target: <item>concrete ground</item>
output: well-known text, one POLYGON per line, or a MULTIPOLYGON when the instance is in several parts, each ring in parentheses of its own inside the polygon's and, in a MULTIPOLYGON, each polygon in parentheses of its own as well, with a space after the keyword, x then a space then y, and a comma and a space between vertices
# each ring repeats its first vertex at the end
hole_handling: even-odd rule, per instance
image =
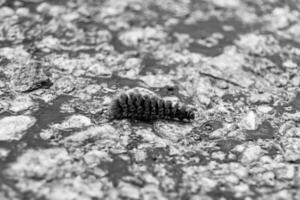
POLYGON ((0 200, 94 200, 101 199, 144 200, 216 200, 265 200, 270 199, 279 200, 300 199, 300 23, 300 0, 98 0, 59 1, 55 0, 0 0, 0 200), (168 120, 145 122, 134 120, 107 120, 106 112, 112 98, 120 92, 137 87, 147 89, 166 99, 178 101, 196 108, 196 119, 190 122, 180 122, 168 120))

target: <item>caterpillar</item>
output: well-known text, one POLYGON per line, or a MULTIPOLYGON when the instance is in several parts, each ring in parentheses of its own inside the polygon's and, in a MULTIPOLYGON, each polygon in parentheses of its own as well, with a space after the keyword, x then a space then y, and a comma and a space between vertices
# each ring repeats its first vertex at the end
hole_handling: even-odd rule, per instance
POLYGON ((129 119, 133 119, 143 121, 150 121, 162 119, 170 120, 185 121, 189 121, 195 119, 195 110, 190 107, 177 103, 173 103, 169 100, 165 100, 149 91, 141 90, 145 92, 142 92, 136 89, 125 92, 123 92, 115 97, 112 101, 110 105, 109 112, 109 117, 112 119, 122 119, 126 118, 129 119))

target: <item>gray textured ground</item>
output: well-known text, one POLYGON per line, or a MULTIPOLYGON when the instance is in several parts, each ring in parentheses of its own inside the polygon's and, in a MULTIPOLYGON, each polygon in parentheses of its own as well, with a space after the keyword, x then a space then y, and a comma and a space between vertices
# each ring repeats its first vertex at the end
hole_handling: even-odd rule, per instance
POLYGON ((300 54, 300 2, 296 0, 180 0, 98 0, 59 1, 23 0, 0 0, 0 199, 27 200, 45 199, 58 200, 135 199, 153 200, 176 199, 190 200, 233 199, 300 199, 300 54), (197 108, 197 118, 191 123, 181 123, 161 120, 151 123, 123 120, 106 121, 104 113, 111 99, 117 92, 135 87, 142 87, 153 91, 162 97, 192 105, 197 108))

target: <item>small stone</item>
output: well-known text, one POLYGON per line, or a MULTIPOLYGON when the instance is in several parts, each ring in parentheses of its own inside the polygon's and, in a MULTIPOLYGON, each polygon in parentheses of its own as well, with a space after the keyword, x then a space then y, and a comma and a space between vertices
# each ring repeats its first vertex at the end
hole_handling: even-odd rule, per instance
POLYGON ((120 76, 132 79, 135 79, 138 74, 140 73, 141 67, 141 59, 135 58, 128 58, 124 64, 124 68, 120 73, 119 72, 120 76))
POLYGON ((152 39, 159 40, 163 40, 166 36, 166 34, 162 31, 151 27, 147 27, 145 28, 134 28, 130 30, 126 31, 120 35, 119 39, 120 39, 121 42, 127 46, 137 46, 140 42, 147 41, 152 39))
POLYGON ((206 95, 199 94, 197 95, 197 99, 200 105, 201 104, 202 104, 206 106, 206 107, 210 105, 211 101, 211 99, 206 95))
POLYGON ((236 42, 236 43, 241 49, 254 55, 271 55, 279 51, 280 49, 280 47, 277 40, 272 36, 266 35, 261 35, 253 33, 247 33, 249 34, 241 35, 239 41, 236 42))
POLYGON ((260 181, 267 185, 272 186, 274 186, 275 182, 274 184, 275 180, 275 176, 274 172, 270 171, 268 171, 261 174, 261 178, 262 180, 260 181))
POLYGON ((0 100, 0 111, 7 111, 10 105, 9 105, 8 101, 4 100, 0 100))
POLYGON ((241 3, 237 0, 213 0, 212 3, 217 6, 223 8, 235 8, 239 6, 240 4, 241 3))
POLYGON ((152 200, 156 199, 163 200, 167 200, 168 198, 164 196, 163 192, 156 186, 154 185, 148 184, 150 185, 147 185, 141 189, 141 194, 142 198, 140 199, 148 200, 152 200))
POLYGON ((45 73, 40 63, 35 62, 31 62, 22 66, 17 64, 12 67, 15 67, 15 71, 12 77, 11 76, 12 88, 13 89, 18 92, 30 92, 37 89, 44 88, 49 88, 52 84, 52 83, 49 78, 45 73))
POLYGON ((283 179, 290 180, 294 178, 295 176, 296 170, 295 166, 291 165, 286 165, 283 167, 281 167, 275 170, 276 178, 279 179, 283 179))
POLYGON ((229 84, 227 82, 220 80, 216 82, 216 86, 221 89, 228 89, 229 88, 229 84))
POLYGON ((272 95, 268 93, 265 93, 261 94, 255 94, 251 95, 249 99, 250 103, 255 104, 267 104, 271 103, 271 102, 273 99, 272 95))
POLYGON ((1 12, 0 17, 1 19, 5 17, 11 16, 14 15, 15 11, 13 9, 6 6, 4 6, 0 8, 0 14, 1 12))
POLYGON ((240 165, 242 164, 232 163, 231 166, 232 170, 234 173, 236 175, 241 179, 248 177, 249 173, 247 167, 240 165))
POLYGON ((265 156, 261 156, 259 160, 261 163, 269 163, 267 164, 272 163, 273 160, 270 156, 264 155, 265 156))
POLYGON ((284 151, 284 156, 286 161, 295 162, 300 160, 300 138, 286 138, 282 143, 282 147, 284 151))
POLYGON ((291 190, 283 189, 277 192, 275 192, 270 195, 268 193, 267 198, 268 199, 280 200, 287 199, 299 199, 297 198, 298 197, 294 198, 293 193, 292 193, 289 191, 291 190))
POLYGON ((175 86, 173 81, 173 77, 170 75, 162 75, 158 74, 154 75, 152 74, 148 74, 144 76, 140 76, 140 79, 146 83, 149 86, 153 88, 162 88, 166 86, 174 87, 175 86))
POLYGON ((211 155, 211 157, 212 159, 221 160, 221 161, 225 159, 226 155, 224 152, 220 151, 216 152, 213 152, 211 155))
POLYGON ((0 141, 8 141, 17 140, 21 139, 24 134, 25 134, 27 129, 34 125, 34 124, 36 121, 36 119, 32 117, 23 115, 18 115, 20 116, 13 116, 2 118, 0 121, 0 141))
POLYGON ((234 192, 235 191, 238 193, 248 193, 249 189, 250 191, 249 185, 246 184, 246 183, 242 183, 233 187, 234 188, 234 192))
POLYGON ((53 139, 56 133, 54 130, 50 129, 45 129, 47 130, 42 130, 40 133, 40 135, 41 139, 46 140, 50 140, 52 137, 53 139))
POLYGON ((288 129, 285 134, 286 137, 290 137, 293 138, 291 137, 300 138, 300 127, 293 127, 289 129, 288 129))
POLYGON ((127 183, 121 182, 118 187, 120 192, 121 196, 131 199, 140 199, 140 192, 138 188, 132 185, 127 183))
POLYGON ((265 114, 270 112, 274 109, 273 108, 267 105, 261 105, 257 107, 257 111, 258 111, 265 114))
POLYGON ((16 14, 21 17, 26 17, 27 15, 27 18, 30 14, 30 12, 29 8, 21 7, 23 8, 17 8, 16 10, 16 14))
POLYGON ((10 150, 4 148, 0 148, 0 160, 3 160, 9 155, 10 151, 10 150))
POLYGON ((296 76, 291 79, 291 84, 296 87, 300 86, 300 77, 298 76, 296 76))
POLYGON ((105 66, 104 65, 100 63, 95 63, 97 64, 94 64, 88 68, 88 75, 89 73, 94 76, 106 77, 110 77, 112 75, 112 71, 109 67, 105 66))
POLYGON ((291 120, 292 120, 296 122, 300 122, 300 111, 298 111, 294 113, 287 113, 285 112, 282 117, 284 118, 282 119, 291 120))
POLYGON ((233 184, 238 184, 239 182, 239 177, 235 176, 237 175, 229 174, 231 175, 225 176, 226 183, 227 182, 233 184))
POLYGON ((154 128, 160 136, 174 142, 177 142, 184 138, 192 129, 193 128, 191 125, 187 124, 188 125, 182 124, 174 123, 162 121, 155 122, 154 127, 154 128))
POLYGON ((97 84, 92 84, 88 85, 85 89, 86 93, 91 95, 94 94, 95 94, 101 90, 101 86, 97 84))
POLYGON ((145 151, 144 150, 136 149, 138 150, 134 151, 134 157, 137 162, 139 162, 144 161, 147 157, 147 155, 145 151))
POLYGON ((253 145, 251 146, 246 148, 244 152, 243 153, 241 160, 242 163, 250 163, 259 159, 259 157, 263 154, 262 150, 259 146, 255 146, 253 145))
POLYGON ((72 135, 65 138, 65 142, 68 144, 69 143, 80 144, 86 141, 86 140, 90 140, 105 139, 110 139, 115 140, 119 139, 119 134, 113 126, 106 124, 105 125, 99 126, 91 127, 84 131, 78 132, 72 135))
POLYGON ((62 129, 62 130, 67 129, 76 128, 80 128, 84 127, 89 126, 92 124, 91 120, 87 117, 83 115, 73 115, 64 121, 60 124, 56 124, 52 126, 53 128, 62 129))
POLYGON ((23 95, 25 96, 17 96, 10 104, 9 110, 11 110, 11 111, 16 113, 19 112, 27 110, 34 106, 34 102, 32 100, 30 96, 26 95, 27 96, 23 95))
POLYGON ((90 151, 86 154, 84 156, 84 161, 90 166, 95 166, 101 163, 102 162, 111 162, 112 160, 107 152, 103 151, 95 150, 91 150, 93 151, 90 151))
POLYGON ((54 86, 56 90, 59 94, 59 92, 65 93, 69 93, 75 89, 75 86, 73 78, 69 77, 61 77, 61 78, 56 81, 55 80, 55 84, 54 86))
POLYGON ((297 64, 295 63, 291 60, 286 60, 288 61, 283 62, 282 66, 286 68, 297 68, 297 64))
POLYGON ((0 88, 4 88, 6 84, 5 83, 4 81, 0 80, 0 88))
POLYGON ((149 173, 145 173, 143 176, 144 181, 149 184, 155 185, 159 185, 159 180, 157 179, 158 178, 149 173))
POLYGON ((137 58, 133 58, 135 57, 131 58, 128 58, 125 63, 124 65, 126 66, 123 66, 127 69, 134 68, 140 68, 141 63, 141 59, 137 58))
POLYGON ((247 130, 255 130, 256 128, 256 122, 257 124, 256 120, 257 122, 256 118, 256 114, 252 111, 250 111, 241 121, 239 124, 240 127, 247 130))

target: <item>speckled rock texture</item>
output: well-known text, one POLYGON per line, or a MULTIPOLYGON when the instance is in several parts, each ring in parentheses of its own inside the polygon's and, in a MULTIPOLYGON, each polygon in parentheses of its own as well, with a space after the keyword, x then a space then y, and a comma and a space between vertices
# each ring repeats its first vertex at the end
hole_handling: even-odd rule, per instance
POLYGON ((300 0, 100 0, 81 0, 71 1, 45 0, 0 0, 0 200, 119 200, 199 200, 287 200, 300 199, 300 6, 300 0), (137 87, 173 102, 181 102, 195 108, 195 119, 190 122, 181 122, 169 120, 156 120, 148 122, 127 119, 117 120, 107 118, 107 111, 112 100, 119 93, 137 87))

